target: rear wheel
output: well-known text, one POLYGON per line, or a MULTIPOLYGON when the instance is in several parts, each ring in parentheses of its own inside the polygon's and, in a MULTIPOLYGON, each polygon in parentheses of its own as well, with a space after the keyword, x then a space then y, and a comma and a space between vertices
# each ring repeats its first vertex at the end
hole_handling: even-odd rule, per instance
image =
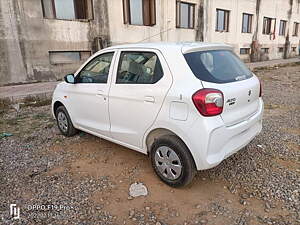
POLYGON ((78 131, 79 130, 75 129, 73 125, 69 115, 65 107, 63 106, 59 106, 56 111, 55 114, 56 114, 56 118, 58 127, 62 134, 69 137, 75 135, 78 131))
POLYGON ((185 186, 189 184, 192 180, 196 173, 196 169, 195 164, 191 155, 188 149, 184 143, 177 137, 173 135, 168 135, 160 138, 156 140, 152 146, 151 151, 151 159, 152 165, 156 173, 160 178, 164 182, 169 185, 175 187, 185 186))

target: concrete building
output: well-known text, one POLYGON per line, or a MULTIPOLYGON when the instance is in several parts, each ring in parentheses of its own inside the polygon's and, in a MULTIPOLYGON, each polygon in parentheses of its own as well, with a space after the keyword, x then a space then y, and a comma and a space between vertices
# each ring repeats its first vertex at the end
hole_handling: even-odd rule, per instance
POLYGON ((66 73, 72 72, 93 53, 104 47, 117 44, 141 42, 170 41, 198 41, 227 43, 233 46, 236 52, 244 61, 257 61, 273 59, 294 57, 298 54, 300 30, 300 0, 186 0, 182 1, 170 0, 0 0, 0 85, 15 83, 54 80, 62 78, 66 73))

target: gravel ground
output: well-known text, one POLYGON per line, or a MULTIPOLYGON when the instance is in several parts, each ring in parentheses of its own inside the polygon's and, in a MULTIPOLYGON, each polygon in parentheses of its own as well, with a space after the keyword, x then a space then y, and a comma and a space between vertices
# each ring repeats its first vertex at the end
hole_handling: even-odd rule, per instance
POLYGON ((146 156, 140 154, 84 133, 79 134, 71 138, 66 138, 60 135, 50 114, 50 106, 24 107, 18 112, 11 110, 1 115, 0 132, 12 133, 13 136, 0 138, 0 224, 162 224, 272 224, 289 225, 300 224, 300 174, 299 153, 300 69, 300 65, 287 67, 273 68, 257 71, 257 75, 263 80, 265 109, 263 132, 246 147, 211 170, 198 172, 194 181, 190 187, 177 189, 170 188, 157 179, 146 156), (135 182, 144 182, 149 192, 147 196, 132 198, 128 195, 129 185, 135 182), (20 219, 11 219, 9 207, 13 203, 20 207, 20 219), (40 209, 33 208, 41 205, 49 207, 40 209))

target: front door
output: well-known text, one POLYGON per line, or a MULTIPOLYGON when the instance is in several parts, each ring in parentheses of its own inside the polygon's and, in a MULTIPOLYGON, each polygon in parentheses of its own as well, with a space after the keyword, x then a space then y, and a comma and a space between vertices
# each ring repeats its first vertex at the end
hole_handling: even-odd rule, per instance
POLYGON ((71 103, 70 105, 73 116, 73 121, 77 127, 97 133, 106 136, 110 136, 110 125, 108 107, 108 95, 112 71, 111 71, 114 52, 108 52, 97 56, 90 60, 78 73, 75 78, 75 84, 70 86, 69 92, 70 94, 69 100, 71 103))
POLYGON ((165 97, 172 83, 172 78, 165 61, 164 60, 159 51, 151 51, 133 50, 131 51, 123 51, 119 53, 119 62, 117 70, 111 85, 111 88, 109 94, 109 108, 111 124, 111 134, 114 139, 119 141, 141 149, 143 145, 142 143, 143 137, 148 128, 153 124, 159 112, 165 97))

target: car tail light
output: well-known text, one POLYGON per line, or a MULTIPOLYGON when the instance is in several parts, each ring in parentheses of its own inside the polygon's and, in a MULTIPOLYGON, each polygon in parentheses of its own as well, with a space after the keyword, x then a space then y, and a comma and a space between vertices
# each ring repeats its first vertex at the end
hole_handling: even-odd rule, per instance
POLYGON ((260 88, 259 93, 259 97, 262 97, 263 93, 262 92, 262 84, 260 80, 260 88))
POLYGON ((223 110, 223 106, 224 102, 223 94, 221 91, 214 89, 210 89, 206 88, 200 90, 195 93, 192 97, 193 102, 198 111, 204 116, 213 116, 221 114, 223 110))

